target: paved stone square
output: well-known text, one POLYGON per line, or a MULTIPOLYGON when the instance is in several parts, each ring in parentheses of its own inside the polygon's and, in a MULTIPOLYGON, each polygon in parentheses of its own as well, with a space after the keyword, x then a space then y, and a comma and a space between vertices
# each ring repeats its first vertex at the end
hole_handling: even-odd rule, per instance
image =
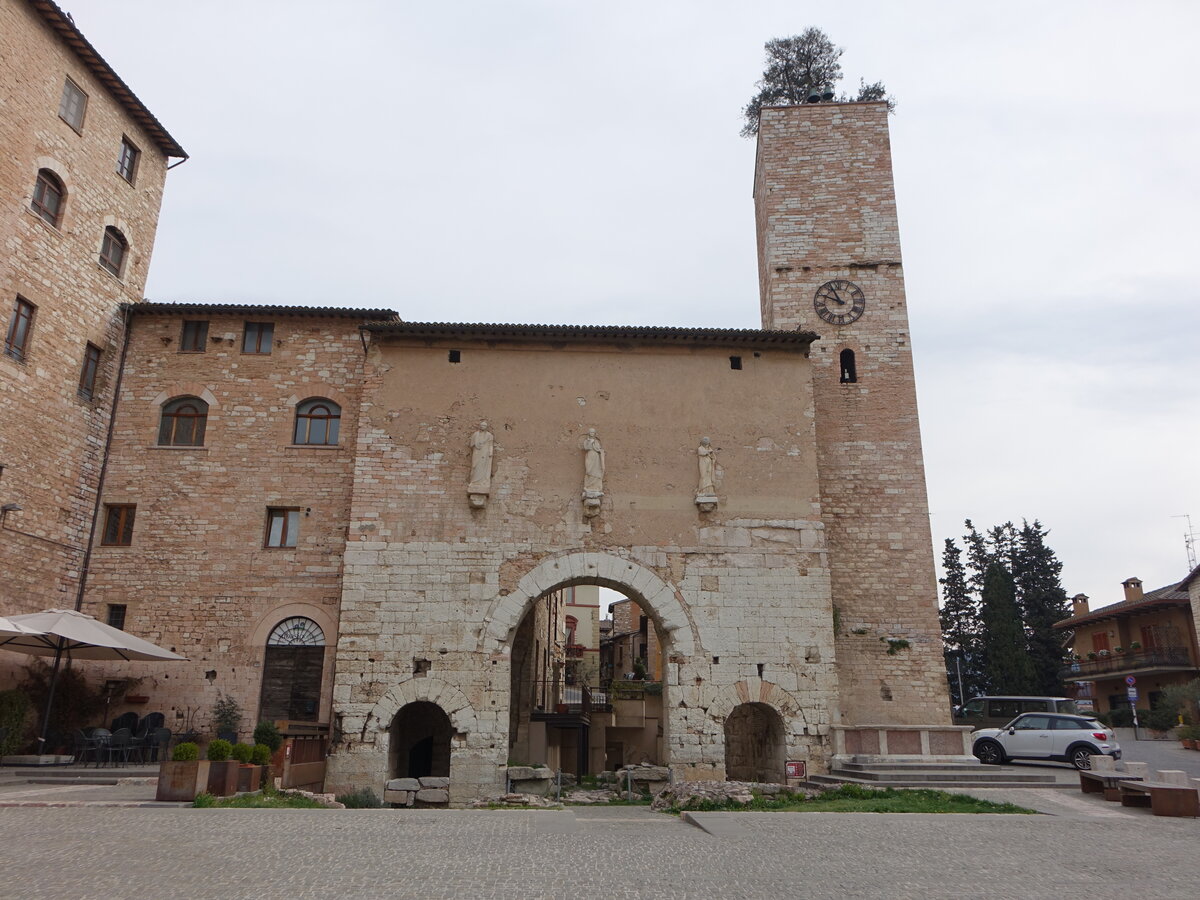
POLYGON ((1112 897, 1137 884, 1139 899, 1195 897, 1194 849, 1200 836, 1200 821, 1148 817, 1076 818, 1041 816, 724 813, 718 835, 643 808, 619 807, 556 812, 375 810, 349 811, 74 808, 9 808, 0 810, 0 881, 5 896, 28 898, 263 898, 522 898, 594 897, 707 898, 814 897, 960 898, 989 892, 1031 898, 1112 897))

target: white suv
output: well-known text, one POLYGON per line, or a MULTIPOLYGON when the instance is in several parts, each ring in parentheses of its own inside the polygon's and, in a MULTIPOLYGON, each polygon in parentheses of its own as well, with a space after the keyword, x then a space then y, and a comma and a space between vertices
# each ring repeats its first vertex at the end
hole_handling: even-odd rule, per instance
POLYGON ((1069 762, 1078 769, 1089 769, 1091 755, 1107 755, 1120 760, 1121 752, 1113 731, 1095 719, 1063 714, 1041 713, 1026 713, 1017 717, 1002 728, 979 729, 972 733, 974 754, 982 763, 1000 765, 1011 759, 1049 759, 1069 762))

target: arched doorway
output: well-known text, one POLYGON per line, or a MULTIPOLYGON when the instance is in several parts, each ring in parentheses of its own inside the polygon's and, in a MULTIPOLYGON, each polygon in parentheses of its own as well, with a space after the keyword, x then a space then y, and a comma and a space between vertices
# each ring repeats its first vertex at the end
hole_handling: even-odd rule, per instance
POLYGON ((771 783, 785 783, 786 748, 782 718, 776 710, 764 703, 744 703, 735 707, 726 720, 724 728, 725 738, 726 775, 729 780, 771 783))
POLYGON ((450 777, 451 744, 454 730, 448 715, 437 704, 426 701, 408 703, 398 711, 390 727, 389 756, 389 768, 394 778, 450 777))
POLYGON ((268 636, 264 659, 259 718, 265 720, 318 721, 320 708, 322 675, 326 645, 324 632, 314 620, 302 616, 292 616, 278 623, 268 636))
POLYGON ((545 592, 530 604, 513 634, 510 671, 509 760, 524 764, 542 763, 580 777, 637 763, 666 764, 666 721, 667 641, 645 605, 609 585, 583 580, 545 592))

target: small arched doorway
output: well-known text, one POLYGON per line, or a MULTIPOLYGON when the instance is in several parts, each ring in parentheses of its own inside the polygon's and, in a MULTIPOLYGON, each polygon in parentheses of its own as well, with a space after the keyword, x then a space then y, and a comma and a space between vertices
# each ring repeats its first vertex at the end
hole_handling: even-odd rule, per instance
POLYGON ((729 780, 771 783, 786 783, 785 772, 786 748, 782 718, 776 710, 764 703, 745 703, 735 707, 726 720, 724 728, 725 738, 726 775, 729 780))
POLYGON ((390 727, 389 756, 389 768, 394 778, 450 777, 451 744, 454 730, 447 714, 437 704, 426 701, 408 703, 398 711, 390 727))
POLYGON ((274 627, 268 636, 264 659, 259 718, 265 720, 317 721, 319 717, 322 677, 326 645, 324 632, 316 622, 306 617, 294 616, 283 620, 274 627))

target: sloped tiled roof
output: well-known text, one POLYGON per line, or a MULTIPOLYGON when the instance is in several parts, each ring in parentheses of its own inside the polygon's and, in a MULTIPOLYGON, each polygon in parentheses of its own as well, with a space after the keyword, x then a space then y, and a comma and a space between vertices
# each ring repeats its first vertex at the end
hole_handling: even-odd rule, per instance
POLYGON ((417 322, 398 321, 368 325, 363 328, 375 334, 422 338, 472 338, 486 340, 624 341, 642 343, 707 344, 729 346, 756 346, 805 351, 819 336, 813 332, 797 331, 774 331, 754 329, 734 329, 615 325, 533 325, 529 324, 417 322))
POLYGON ((182 314, 207 315, 264 315, 330 318, 351 318, 374 322, 387 322, 399 320, 395 311, 380 309, 270 305, 224 304, 220 303, 173 303, 145 301, 145 302, 126 304, 124 308, 129 312, 140 315, 178 315, 182 314))
POLYGON ((1186 590, 1181 590, 1183 582, 1148 591, 1139 599, 1121 601, 1076 617, 1066 619, 1054 624, 1054 629, 1073 628, 1083 624, 1135 613, 1143 612, 1155 607, 1187 604, 1191 601, 1186 590))

